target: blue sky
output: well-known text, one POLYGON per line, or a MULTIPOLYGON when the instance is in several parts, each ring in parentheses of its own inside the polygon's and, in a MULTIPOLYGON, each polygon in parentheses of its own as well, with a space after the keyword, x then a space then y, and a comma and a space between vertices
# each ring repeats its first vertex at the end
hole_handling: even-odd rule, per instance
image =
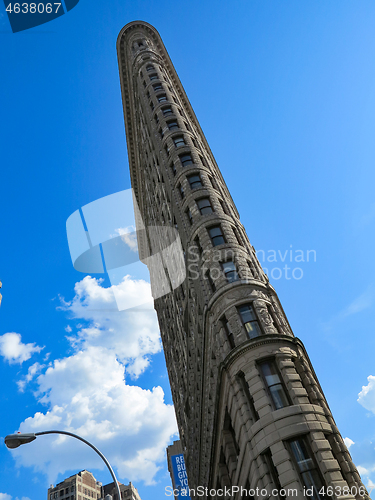
MULTIPOLYGON (((71 12, 48 24, 12 35, 2 4, 0 8, 1 174, 1 219, 0 278, 3 283, 3 301, 0 312, 1 437, 19 429, 68 428, 85 433, 109 458, 122 481, 135 483, 143 500, 165 498, 164 487, 170 484, 163 451, 176 430, 167 376, 154 313, 149 304, 137 311, 107 312, 114 305, 108 278, 98 275, 87 276, 73 270, 65 230, 66 219, 80 207, 130 186, 115 44, 121 27, 139 18, 156 26, 162 37, 225 178, 253 245, 264 252, 266 266, 294 331, 305 344, 342 435, 353 442, 349 449, 367 485, 375 484, 375 403, 374 328, 375 276, 374 270, 375 182, 375 4, 369 0, 262 1, 202 2, 82 0, 71 12), (302 250, 306 262, 295 262, 296 250, 302 250), (286 275, 277 271, 286 265, 291 268, 286 275)), ((89 469, 104 483, 110 479, 92 453, 75 443, 44 437, 13 454, 0 445, 0 500, 44 498, 48 486, 81 469, 89 469)), ((135 293, 143 293, 139 282, 135 293)))

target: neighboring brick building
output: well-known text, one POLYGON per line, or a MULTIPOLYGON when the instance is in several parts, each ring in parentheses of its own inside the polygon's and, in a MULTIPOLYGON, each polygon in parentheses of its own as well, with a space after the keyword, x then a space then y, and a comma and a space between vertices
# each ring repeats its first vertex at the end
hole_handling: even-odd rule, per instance
POLYGON ((99 499, 102 494, 102 483, 98 482, 90 471, 83 470, 59 483, 55 486, 52 485, 48 490, 48 495, 47 500, 53 500, 57 499, 62 500, 82 500, 99 499))
MULTIPOLYGON (((137 490, 131 482, 127 485, 119 483, 121 495, 122 499, 127 500, 141 500, 137 490)), ((113 482, 102 487, 102 496, 104 500, 107 495, 112 495, 113 500, 118 500, 118 496, 116 492, 116 489, 113 482)))
MULTIPOLYGON (((170 283, 169 292, 155 300, 180 436, 186 461, 190 488, 201 486, 216 488, 233 485, 271 490, 275 488, 296 489, 302 498, 304 488, 314 485, 317 490, 323 487, 352 488, 347 498, 368 498, 357 470, 337 428, 318 380, 302 342, 294 336, 277 295, 264 273, 240 220, 238 212, 159 34, 150 24, 136 21, 126 25, 119 34, 117 47, 132 187, 148 234, 139 236, 140 257, 158 252, 161 246, 155 235, 162 239, 162 227, 176 228, 181 238, 188 278, 173 291, 173 280, 168 271, 169 262, 162 258, 158 278, 170 283)), ((222 88, 223 98, 230 98, 231 88, 222 88)), ((225 127, 229 125, 222 116, 218 102, 218 117, 225 127)), ((189 26, 181 36, 194 36, 189 26)), ((255 213, 262 207, 252 206, 249 196, 249 208, 255 213)), ((151 286, 157 284, 152 271, 151 286)), ((322 494, 316 493, 314 499, 323 498, 322 494)))
MULTIPOLYGON (((62 500, 81 500, 104 499, 107 495, 111 495, 113 500, 118 500, 115 487, 113 482, 103 486, 101 482, 97 481, 91 472, 83 470, 59 483, 55 487, 51 486, 48 490, 48 495, 47 500, 53 500, 57 499, 62 500)), ((130 481, 129 485, 126 485, 119 483, 122 499, 127 500, 141 500, 137 490, 130 481)))

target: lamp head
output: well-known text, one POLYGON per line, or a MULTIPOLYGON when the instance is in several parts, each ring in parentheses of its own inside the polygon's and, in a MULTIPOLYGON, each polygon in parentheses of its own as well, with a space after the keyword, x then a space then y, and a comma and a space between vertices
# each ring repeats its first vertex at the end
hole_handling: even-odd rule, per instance
POLYGON ((21 434, 23 433, 19 433, 15 434, 7 435, 4 440, 5 443, 8 448, 13 449, 18 447, 23 444, 29 443, 36 439, 36 435, 33 433, 29 433, 21 434))

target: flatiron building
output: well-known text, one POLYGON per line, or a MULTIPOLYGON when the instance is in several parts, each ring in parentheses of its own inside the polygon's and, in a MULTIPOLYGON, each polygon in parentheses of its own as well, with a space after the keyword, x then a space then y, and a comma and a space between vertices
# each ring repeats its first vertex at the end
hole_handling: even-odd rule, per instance
MULTIPOLYGON (((275 290, 264 273, 240 219, 238 212, 162 40, 156 29, 147 23, 135 21, 126 25, 119 34, 117 48, 131 179, 137 206, 140 234, 138 241, 141 258, 159 252, 160 240, 167 239, 165 228, 176 229, 180 238, 186 277, 180 285, 168 273, 168 259, 159 259, 160 268, 151 270, 151 285, 154 290, 160 282, 166 282, 164 293, 154 295, 168 372, 190 488, 205 487, 213 490, 233 486, 256 490, 255 498, 282 497, 281 490, 296 490, 298 499, 313 491, 313 499, 345 496, 349 498, 369 498, 360 477, 336 425, 303 343, 293 333, 275 290)), ((242 498, 241 493, 234 493, 233 498, 242 498)), ((207 498, 216 498, 212 491, 207 498)))

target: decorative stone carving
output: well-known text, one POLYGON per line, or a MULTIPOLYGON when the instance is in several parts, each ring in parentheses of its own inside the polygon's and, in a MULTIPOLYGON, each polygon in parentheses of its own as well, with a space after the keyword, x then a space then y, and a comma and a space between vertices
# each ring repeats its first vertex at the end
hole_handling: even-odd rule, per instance
POLYGON ((268 311, 266 304, 263 301, 259 300, 254 300, 253 304, 260 319, 263 328, 266 334, 273 334, 278 333, 276 328, 275 328, 273 320, 271 316, 268 311))

